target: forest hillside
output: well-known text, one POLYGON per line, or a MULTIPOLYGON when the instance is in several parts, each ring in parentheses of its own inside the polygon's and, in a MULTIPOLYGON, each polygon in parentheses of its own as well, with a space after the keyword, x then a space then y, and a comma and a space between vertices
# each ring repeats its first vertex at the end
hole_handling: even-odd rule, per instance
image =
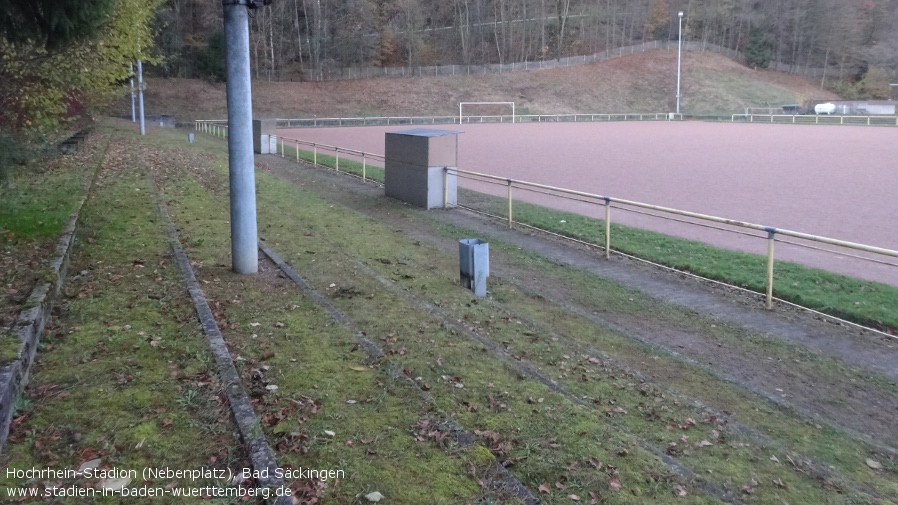
MULTIPOLYGON (((472 76, 425 77, 311 82, 253 81, 253 106, 255 115, 285 118, 317 117, 454 115, 460 101, 514 101, 520 114, 669 112, 675 109, 676 83, 676 51, 657 50, 596 63, 556 69, 472 76)), ((806 77, 768 70, 756 70, 712 52, 690 51, 683 56, 681 110, 688 114, 727 114, 741 111, 744 107, 800 103, 807 99, 835 97, 834 93, 820 89, 819 82, 806 77)), ((174 114, 179 122, 197 119, 220 119, 226 117, 226 85, 202 80, 175 78, 154 78, 149 80, 145 98, 147 114, 174 114)), ((115 104, 112 114, 122 116, 130 115, 130 99, 124 97, 115 104)))

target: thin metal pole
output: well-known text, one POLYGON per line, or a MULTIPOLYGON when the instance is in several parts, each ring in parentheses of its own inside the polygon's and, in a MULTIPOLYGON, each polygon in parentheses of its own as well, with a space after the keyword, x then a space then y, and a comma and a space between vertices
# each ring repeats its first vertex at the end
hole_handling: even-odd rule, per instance
POLYGON ((234 272, 244 274, 255 274, 258 270, 258 246, 252 129, 251 78, 250 70, 249 47, 248 8, 231 0, 224 0, 223 5, 225 34, 227 54, 227 90, 229 163, 232 257, 234 272))
POLYGON ((298 163, 300 159, 299 150, 300 152, 299 146, 299 142, 297 139, 295 142, 295 150, 296 160, 298 163))
POLYGON ((134 66, 132 61, 129 64, 131 100, 131 115, 132 123, 136 121, 136 106, 135 102, 136 100, 136 96, 134 84, 134 66))
POLYGON ((766 284, 766 308, 769 310, 773 308, 773 283, 774 261, 774 247, 776 228, 768 227, 768 248, 767 261, 766 284))
POLYGON ((512 179, 507 179, 508 189, 507 195, 508 201, 508 224, 509 228, 512 228, 513 222, 513 210, 512 187, 512 179))
POLYGON ((317 144, 313 144, 313 165, 316 166, 317 166, 317 144))
POLYGON ((362 154, 363 165, 362 170, 362 177, 364 183, 366 180, 366 154, 364 151, 362 154))
POLYGON ((339 148, 336 148, 335 151, 335 168, 338 173, 340 169, 339 166, 339 148))
POLYGON ((448 174, 449 168, 444 166, 443 173, 443 208, 448 209, 449 192, 448 187, 448 174))
POLYGON ((143 91, 144 87, 142 71, 142 61, 139 59, 137 60, 138 76, 139 109, 139 123, 140 135, 146 135, 145 125, 144 102, 144 98, 143 91))
POLYGON ((605 229, 605 258, 610 260, 610 241, 611 229, 610 225, 611 221, 611 205, 610 207, 611 198, 605 196, 605 221, 604 225, 605 229))
POLYGON ((683 12, 679 11, 678 15, 679 19, 678 44, 677 80, 676 109, 676 113, 679 114, 680 112, 680 92, 681 70, 682 39, 682 24, 683 12))

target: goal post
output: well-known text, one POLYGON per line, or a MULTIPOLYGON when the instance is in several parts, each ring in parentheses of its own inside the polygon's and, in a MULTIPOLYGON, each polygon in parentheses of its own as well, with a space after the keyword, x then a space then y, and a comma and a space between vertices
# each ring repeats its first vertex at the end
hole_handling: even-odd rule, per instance
POLYGON ((464 119, 464 106, 468 105, 469 106, 475 105, 480 106, 511 106, 511 115, 512 123, 516 122, 515 102, 459 102, 459 124, 462 124, 464 119))

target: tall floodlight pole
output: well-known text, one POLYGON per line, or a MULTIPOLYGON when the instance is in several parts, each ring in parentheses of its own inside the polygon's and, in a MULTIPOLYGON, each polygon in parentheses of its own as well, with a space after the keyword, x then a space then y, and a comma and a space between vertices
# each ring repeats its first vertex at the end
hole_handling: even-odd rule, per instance
POLYGON ((258 270, 258 248, 252 127, 251 84, 248 17, 248 9, 254 6, 253 0, 222 0, 227 62, 227 88, 228 134, 231 222, 232 268, 236 273, 255 274, 258 270))
POLYGON ((134 74, 133 61, 129 65, 130 80, 131 102, 131 115, 132 123, 136 121, 136 109, 135 104, 136 96, 134 86, 134 74))
POLYGON ((681 70, 682 41, 682 27, 683 11, 679 11, 678 14, 679 21, 678 38, 678 53, 677 76, 677 83, 676 106, 676 113, 679 114, 680 112, 680 92, 681 70))
POLYGON ((146 132, 145 127, 144 100, 144 93, 143 95, 144 86, 142 70, 142 59, 137 59, 138 79, 139 108, 139 120, 140 135, 145 135, 146 132))

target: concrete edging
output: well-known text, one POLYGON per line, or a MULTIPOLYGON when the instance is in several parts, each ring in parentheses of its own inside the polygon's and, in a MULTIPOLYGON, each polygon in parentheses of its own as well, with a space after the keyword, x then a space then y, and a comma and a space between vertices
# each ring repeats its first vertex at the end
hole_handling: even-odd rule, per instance
MULTIPOLYGON (((200 323, 216 363, 222 390, 225 394, 243 444, 255 472, 269 477, 254 479, 259 487, 275 490, 286 487, 283 478, 277 476, 277 464, 274 452, 262 432, 260 419, 254 411, 215 319, 190 264, 189 259, 180 244, 179 237, 167 208, 159 197, 157 188, 157 205, 164 222, 171 247, 192 300, 200 323)), ((288 505, 292 500, 288 497, 272 496, 267 502, 276 505, 288 505)))

